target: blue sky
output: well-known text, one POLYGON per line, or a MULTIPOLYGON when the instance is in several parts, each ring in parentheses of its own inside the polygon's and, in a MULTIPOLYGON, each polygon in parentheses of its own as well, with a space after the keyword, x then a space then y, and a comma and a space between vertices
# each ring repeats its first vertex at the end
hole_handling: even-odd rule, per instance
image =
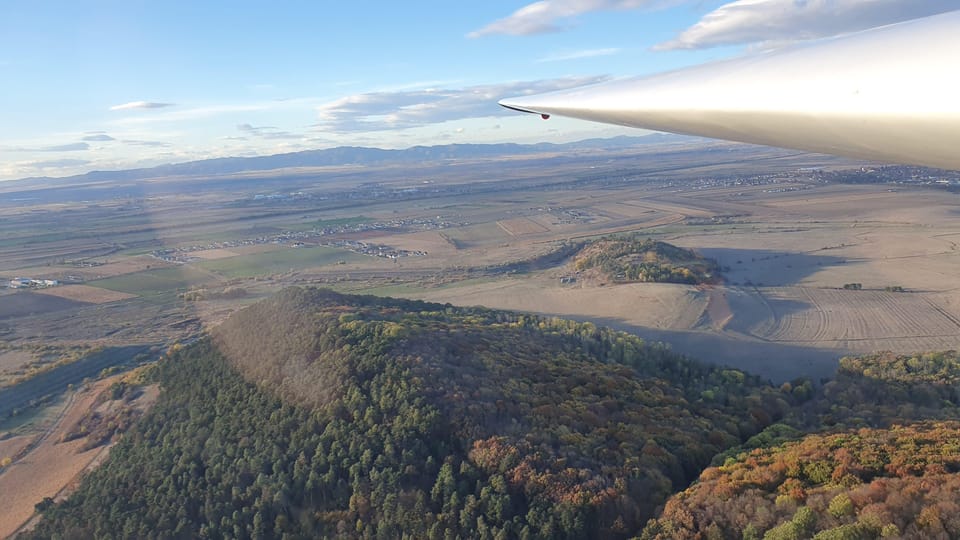
POLYGON ((0 179, 40 175, 59 176, 97 169, 112 169, 225 156, 258 155, 346 145, 394 147, 461 142, 506 142, 561 141, 639 132, 557 118, 545 122, 496 107, 497 99, 528 91, 546 91, 615 78, 653 73, 739 54, 757 48, 830 35, 954 9, 950 0, 569 0, 457 2, 315 1, 294 2, 102 1, 97 2, 9 0, 0 7, 0 179))

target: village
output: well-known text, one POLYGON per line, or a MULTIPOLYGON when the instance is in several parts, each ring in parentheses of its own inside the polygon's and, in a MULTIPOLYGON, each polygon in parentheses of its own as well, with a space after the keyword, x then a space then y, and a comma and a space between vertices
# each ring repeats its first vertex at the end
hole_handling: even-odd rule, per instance
POLYGON ((14 279, 10 280, 6 286, 11 289, 36 289, 52 287, 60 285, 60 280, 26 278, 24 277, 15 277, 14 279))

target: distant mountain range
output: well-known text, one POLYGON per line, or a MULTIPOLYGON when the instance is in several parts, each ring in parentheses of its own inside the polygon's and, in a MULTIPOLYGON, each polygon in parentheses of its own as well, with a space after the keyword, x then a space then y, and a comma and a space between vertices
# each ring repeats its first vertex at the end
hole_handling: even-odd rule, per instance
POLYGON ((391 164, 440 162, 450 160, 464 160, 508 156, 588 150, 618 150, 638 146, 697 141, 701 139, 677 135, 658 133, 640 137, 622 136, 611 138, 591 139, 561 144, 546 143, 528 144, 503 143, 499 144, 456 144, 433 146, 416 146, 400 150, 350 146, 253 157, 235 157, 208 159, 153 167, 112 171, 93 171, 84 174, 61 178, 35 177, 15 180, 22 183, 61 181, 68 181, 73 184, 86 182, 128 180, 174 176, 213 175, 303 167, 348 166, 379 166, 391 164))

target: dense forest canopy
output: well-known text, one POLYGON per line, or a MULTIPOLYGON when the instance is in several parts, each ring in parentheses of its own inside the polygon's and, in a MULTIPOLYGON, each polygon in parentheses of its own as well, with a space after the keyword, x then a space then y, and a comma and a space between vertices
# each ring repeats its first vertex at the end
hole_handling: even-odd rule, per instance
POLYGON ((160 402, 115 448, 108 463, 90 475, 73 498, 49 509, 36 535, 155 537, 169 534, 215 538, 237 537, 528 538, 626 537, 637 534, 669 496, 692 481, 717 453, 743 441, 786 413, 794 396, 738 371, 702 365, 631 336, 589 324, 488 310, 370 297, 345 296, 323 290, 294 288, 236 315, 209 338, 162 360, 155 374, 164 390, 160 402))
POLYGON ((617 236, 608 236, 587 244, 574 258, 573 265, 577 271, 596 269, 608 279, 615 282, 659 282, 697 284, 714 282, 718 279, 720 269, 715 261, 702 257, 692 250, 682 248, 663 242, 645 238, 636 233, 631 235, 617 236))
POLYGON ((740 447, 721 453, 692 486, 672 498, 660 517, 645 529, 644 538, 701 538, 708 532, 715 538, 805 538, 866 539, 890 537, 925 538, 960 538, 960 401, 960 359, 955 351, 909 355, 879 354, 841 359, 837 377, 823 385, 815 398, 794 409, 780 423, 772 425, 740 447))
POLYGON ((927 538, 960 538, 960 435, 960 422, 918 424, 881 429, 868 428, 824 435, 810 435, 798 440, 745 453, 721 466, 706 469, 696 484, 670 500, 661 516, 648 526, 642 537, 650 539, 739 538, 769 538, 864 539, 890 537, 927 538))
POLYGON ((834 379, 823 385, 820 399, 807 405, 805 423, 808 428, 829 427, 836 429, 846 427, 886 427, 895 423, 905 423, 927 419, 960 419, 960 360, 956 351, 948 351, 906 355, 896 355, 889 352, 841 359, 834 379))
POLYGON ((775 387, 743 372, 696 362, 631 335, 584 323, 492 310, 342 294, 320 289, 290 288, 235 315, 205 339, 174 352, 157 364, 151 376, 163 388, 160 400, 118 443, 105 464, 87 476, 77 492, 62 504, 44 504, 44 519, 29 536, 40 538, 134 537, 263 538, 807 538, 960 537, 960 421, 957 388, 960 363, 955 352, 902 356, 882 354, 842 359, 836 379, 815 387, 802 379, 775 387))

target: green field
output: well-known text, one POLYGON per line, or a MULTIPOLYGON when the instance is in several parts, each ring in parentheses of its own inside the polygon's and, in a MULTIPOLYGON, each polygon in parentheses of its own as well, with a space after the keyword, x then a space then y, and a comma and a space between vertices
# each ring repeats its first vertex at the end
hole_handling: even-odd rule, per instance
POLYGON ((88 284, 111 290, 144 296, 149 296, 204 284, 215 280, 215 277, 206 272, 185 266, 155 269, 93 281, 88 284))
POLYGON ((339 261, 353 262, 369 260, 368 257, 344 250, 324 247, 305 247, 301 248, 285 248, 274 251, 251 255, 246 255, 214 260, 202 261, 194 264, 199 267, 211 271, 228 278, 242 278, 279 273, 333 264, 339 261))

